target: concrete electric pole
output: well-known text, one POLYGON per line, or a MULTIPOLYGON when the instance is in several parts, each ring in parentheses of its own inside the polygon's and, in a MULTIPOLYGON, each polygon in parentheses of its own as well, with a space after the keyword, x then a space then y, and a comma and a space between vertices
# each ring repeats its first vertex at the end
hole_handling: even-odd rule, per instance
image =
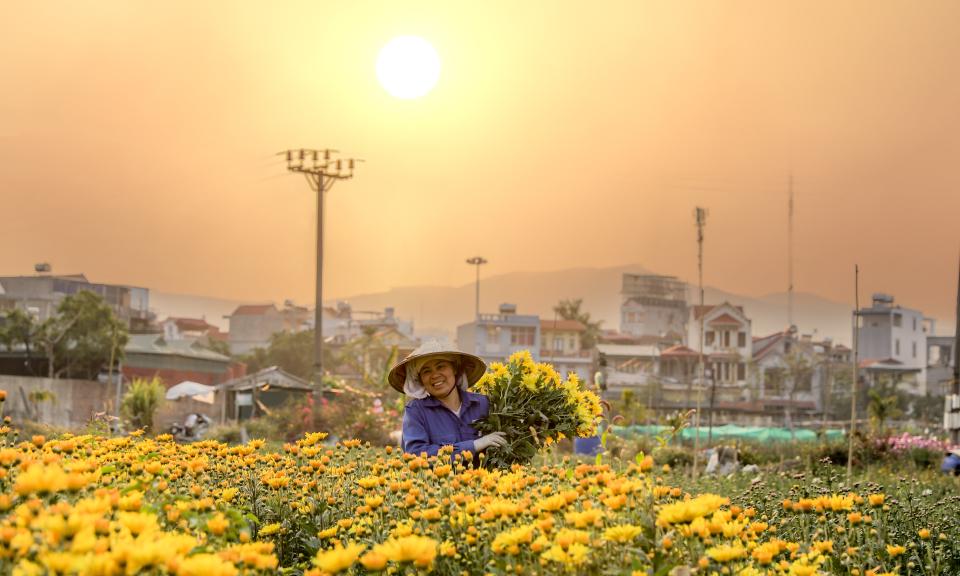
POLYGON ((314 385, 318 388, 321 398, 323 393, 322 346, 323 341, 322 324, 322 278, 323 256, 323 215, 324 193, 330 189, 337 180, 345 180, 353 177, 355 163, 364 161, 351 158, 345 161, 340 159, 331 160, 331 153, 338 153, 337 150, 325 149, 321 150, 299 149, 277 153, 286 157, 288 171, 304 174, 312 190, 317 191, 317 243, 315 332, 314 355, 314 385))
POLYGON ((478 321, 479 317, 479 280, 480 265, 488 263, 482 258, 478 256, 465 261, 469 264, 477 266, 476 293, 475 321, 478 321))
POLYGON ((703 355, 703 349, 705 336, 704 331, 704 318, 705 318, 702 261, 703 249, 703 230, 708 212, 705 208, 697 207, 695 213, 698 236, 698 259, 700 306, 699 357, 699 367, 695 443, 695 448, 693 470, 693 478, 696 479, 699 451, 700 417, 701 413, 702 381, 704 376, 703 355))

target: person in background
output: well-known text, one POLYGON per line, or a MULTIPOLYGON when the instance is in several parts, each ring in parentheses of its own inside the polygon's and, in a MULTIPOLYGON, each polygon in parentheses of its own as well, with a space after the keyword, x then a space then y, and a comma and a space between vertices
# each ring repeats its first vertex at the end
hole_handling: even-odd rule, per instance
POLYGON ((960 450, 955 449, 949 451, 945 457, 941 465, 941 472, 947 474, 956 476, 960 475, 960 450))
POLYGON ((452 446, 454 455, 469 452, 473 457, 475 466, 479 464, 479 453, 504 445, 507 441, 502 432, 496 432, 482 437, 469 425, 489 412, 489 402, 485 395, 468 391, 469 387, 476 383, 486 371, 486 364, 479 358, 433 339, 417 349, 390 371, 388 378, 390 385, 399 392, 413 398, 405 407, 402 429, 401 446, 404 452, 419 456, 422 452, 435 457, 442 446, 452 446))

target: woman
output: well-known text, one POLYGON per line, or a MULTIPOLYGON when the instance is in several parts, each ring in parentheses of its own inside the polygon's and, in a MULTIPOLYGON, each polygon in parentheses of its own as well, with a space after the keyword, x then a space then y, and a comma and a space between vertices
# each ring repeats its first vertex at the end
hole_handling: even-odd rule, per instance
POLYGON ((418 455, 425 452, 429 456, 436 456, 442 446, 453 446, 455 455, 469 450, 475 457, 482 451, 504 445, 506 441, 503 433, 497 432, 482 437, 469 425, 489 413, 489 401, 484 395, 471 392, 467 389, 479 380, 487 368, 480 358, 460 351, 433 339, 420 347, 391 370, 388 379, 394 389, 413 398, 406 406, 403 423, 401 444, 403 452, 418 455))

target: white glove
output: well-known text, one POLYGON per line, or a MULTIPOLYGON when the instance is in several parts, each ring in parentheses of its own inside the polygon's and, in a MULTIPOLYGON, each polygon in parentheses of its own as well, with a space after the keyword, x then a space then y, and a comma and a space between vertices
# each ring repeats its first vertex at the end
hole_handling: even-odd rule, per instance
POLYGON ((503 432, 493 432, 474 441, 474 452, 481 452, 489 448, 495 448, 507 444, 507 441, 503 432))

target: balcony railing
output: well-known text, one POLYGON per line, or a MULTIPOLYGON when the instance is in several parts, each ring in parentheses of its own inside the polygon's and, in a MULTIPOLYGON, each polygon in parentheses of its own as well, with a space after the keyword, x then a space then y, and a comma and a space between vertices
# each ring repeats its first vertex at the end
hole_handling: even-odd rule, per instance
POLYGON ((483 324, 504 324, 527 325, 538 325, 539 321, 539 317, 530 315, 498 314, 479 314, 478 319, 478 323, 483 324))

